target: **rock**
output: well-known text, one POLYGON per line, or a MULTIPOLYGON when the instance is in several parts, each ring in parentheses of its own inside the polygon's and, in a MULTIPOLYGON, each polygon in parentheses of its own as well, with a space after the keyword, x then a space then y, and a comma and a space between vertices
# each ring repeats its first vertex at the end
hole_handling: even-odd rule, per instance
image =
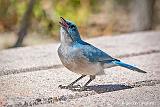
MULTIPOLYGON (((14 49, 4 50, 0 52, 0 105, 11 106, 35 106, 40 107, 49 106, 64 106, 68 107, 75 106, 117 106, 121 107, 126 106, 153 106, 157 107, 160 106, 160 78, 159 80, 160 74, 160 36, 160 32, 142 32, 138 33, 125 34, 120 36, 108 37, 102 37, 86 40, 89 42, 100 48, 106 52, 117 58, 120 58, 121 60, 130 64, 133 64, 146 71, 146 74, 135 72, 124 68, 118 67, 107 69, 105 71, 106 75, 97 76, 95 80, 89 84, 87 91, 80 92, 75 90, 61 89, 57 87, 60 85, 67 85, 80 76, 66 69, 61 63, 56 52, 59 44, 52 44, 39 46, 20 48, 14 49)), ((90 78, 88 77, 83 78, 78 84, 82 85, 90 78)))

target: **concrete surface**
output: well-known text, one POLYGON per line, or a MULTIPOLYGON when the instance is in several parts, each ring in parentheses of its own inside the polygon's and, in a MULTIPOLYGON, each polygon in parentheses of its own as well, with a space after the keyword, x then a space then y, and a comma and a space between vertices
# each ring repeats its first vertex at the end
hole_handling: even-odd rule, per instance
MULTIPOLYGON (((107 75, 97 76, 95 80, 88 86, 87 91, 82 91, 82 92, 65 89, 58 88, 59 85, 66 85, 74 80, 80 76, 68 70, 62 66, 57 55, 57 49, 59 44, 51 44, 43 46, 38 46, 12 49, 0 51, 0 106, 11 106, 20 107, 24 106, 49 107, 55 106, 62 107, 60 106, 69 107, 76 106, 80 107, 87 106, 95 107, 96 106, 100 107, 107 106, 116 106, 121 107, 128 106, 130 107, 135 106, 156 107, 160 106, 160 32, 143 32, 141 33, 134 33, 111 37, 101 37, 88 40, 87 41, 107 52, 113 56, 119 58, 125 62, 136 65, 146 71, 147 71, 147 74, 143 74, 128 70, 124 68, 117 67, 108 69, 105 70, 106 74, 107 75)), ((86 77, 77 84, 83 85, 90 77, 86 77)))

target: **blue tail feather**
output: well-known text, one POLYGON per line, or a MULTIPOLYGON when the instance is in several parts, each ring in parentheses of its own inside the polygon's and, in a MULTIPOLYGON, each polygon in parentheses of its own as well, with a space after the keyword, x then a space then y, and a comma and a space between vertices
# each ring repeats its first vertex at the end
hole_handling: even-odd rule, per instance
POLYGON ((128 64, 124 63, 120 61, 113 61, 113 63, 119 66, 124 67, 131 70, 143 73, 148 73, 138 68, 128 64))

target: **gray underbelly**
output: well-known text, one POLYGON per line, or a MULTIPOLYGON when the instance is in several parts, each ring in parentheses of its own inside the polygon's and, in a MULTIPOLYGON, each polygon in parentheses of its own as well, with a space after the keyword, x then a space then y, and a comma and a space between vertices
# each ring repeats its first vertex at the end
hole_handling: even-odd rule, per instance
POLYGON ((104 74, 104 70, 103 67, 100 62, 94 63, 89 62, 82 54, 81 56, 81 53, 77 51, 77 52, 75 51, 76 54, 73 55, 71 52, 70 54, 68 50, 71 49, 67 47, 65 48, 59 48, 58 53, 60 59, 63 65, 71 71, 79 74, 86 75, 97 75, 104 74))
POLYGON ((99 63, 91 63, 86 60, 82 59, 77 59, 79 60, 72 60, 62 61, 63 65, 71 71, 79 74, 86 75, 97 75, 104 74, 104 71, 102 65, 99 63))

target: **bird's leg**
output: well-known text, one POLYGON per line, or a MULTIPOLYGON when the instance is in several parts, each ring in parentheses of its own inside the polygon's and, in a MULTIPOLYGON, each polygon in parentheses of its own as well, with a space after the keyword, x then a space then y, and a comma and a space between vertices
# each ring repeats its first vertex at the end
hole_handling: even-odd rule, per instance
POLYGON ((95 75, 90 75, 90 78, 87 82, 83 87, 81 87, 80 91, 84 91, 86 87, 91 81, 95 79, 95 75))
POLYGON ((85 77, 87 75, 83 75, 77 79, 67 86, 73 87, 72 86, 81 79, 85 77))
POLYGON ((81 79, 85 77, 87 75, 83 75, 81 76, 77 79, 67 86, 65 86, 59 85, 60 88, 64 88, 68 89, 69 88, 73 88, 73 85, 81 79))

